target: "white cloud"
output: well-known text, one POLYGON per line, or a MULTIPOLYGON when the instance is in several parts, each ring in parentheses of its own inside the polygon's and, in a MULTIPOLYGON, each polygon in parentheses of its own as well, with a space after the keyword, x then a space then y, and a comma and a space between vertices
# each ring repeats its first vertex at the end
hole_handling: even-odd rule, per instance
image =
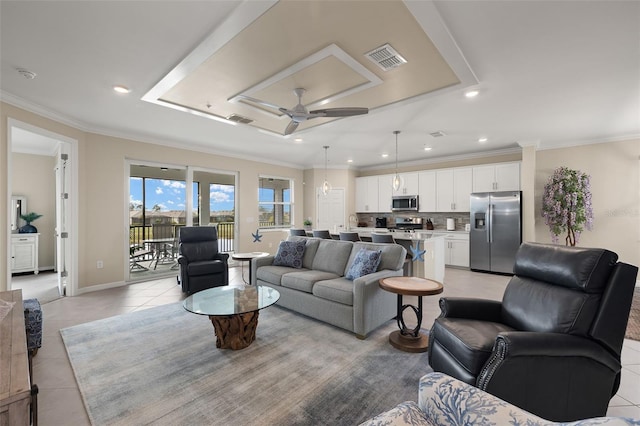
POLYGON ((167 180, 162 180, 163 185, 171 188, 178 189, 182 189, 186 188, 186 186, 184 182, 175 181, 167 180))
POLYGON ((210 193, 210 202, 227 202, 231 200, 231 198, 229 194, 223 192, 213 191, 211 192, 210 193))
POLYGON ((167 203, 171 205, 175 204, 172 200, 168 200, 167 203))
POLYGON ((142 200, 138 200, 133 198, 133 195, 130 195, 130 203, 137 204, 142 204, 142 200))
POLYGON ((163 189, 161 187, 157 187, 155 191, 156 194, 163 194, 163 189))
POLYGON ((211 191, 220 191, 228 193, 233 193, 234 191, 234 187, 235 186, 231 185, 212 184, 210 187, 211 191))

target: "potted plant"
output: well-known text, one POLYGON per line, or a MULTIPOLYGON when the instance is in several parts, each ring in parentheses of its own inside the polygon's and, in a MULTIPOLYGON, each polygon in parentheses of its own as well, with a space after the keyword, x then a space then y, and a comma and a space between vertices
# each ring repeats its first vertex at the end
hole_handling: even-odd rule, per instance
POLYGON ((310 230, 312 225, 312 224, 311 220, 307 219, 306 218, 303 222, 304 228, 306 230, 310 230))
POLYGON ((557 243, 559 234, 566 232, 565 245, 575 246, 583 229, 591 230, 593 223, 593 215, 590 186, 590 176, 577 170, 572 170, 566 167, 561 167, 556 169, 545 186, 542 205, 542 215, 551 232, 553 242, 557 243))
POLYGON ((43 216, 34 212, 19 215, 21 219, 25 220, 26 224, 19 229, 19 233, 37 233, 38 231, 36 227, 30 224, 34 221, 43 216))

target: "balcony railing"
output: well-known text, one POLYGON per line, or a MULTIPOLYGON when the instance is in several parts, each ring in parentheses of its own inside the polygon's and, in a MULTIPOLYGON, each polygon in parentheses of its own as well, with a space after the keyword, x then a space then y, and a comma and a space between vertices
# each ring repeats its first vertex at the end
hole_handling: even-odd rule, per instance
MULTIPOLYGON (((185 225, 163 225, 130 225, 129 240, 130 247, 134 249, 141 249, 145 248, 145 240, 164 238, 173 238, 177 244, 179 232, 178 228, 185 225)), ((218 236, 218 246, 220 252, 230 252, 234 251, 234 234, 235 224, 232 222, 222 222, 217 224, 218 236)))

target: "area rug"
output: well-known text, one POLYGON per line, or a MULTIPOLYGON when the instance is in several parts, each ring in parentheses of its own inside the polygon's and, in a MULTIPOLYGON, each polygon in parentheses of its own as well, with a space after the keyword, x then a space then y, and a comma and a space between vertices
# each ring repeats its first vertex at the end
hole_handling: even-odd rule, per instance
POLYGON ((640 341, 640 288, 636 288, 634 292, 632 304, 625 336, 625 338, 640 341))
POLYGON ((359 340, 353 334, 276 306, 261 311, 256 340, 248 348, 237 351, 216 349, 213 328, 208 318, 187 312, 177 303, 84 324, 60 330, 91 422, 95 425, 231 425, 322 425, 357 424, 406 400, 416 400, 419 378, 430 371, 426 354, 406 353, 389 346, 388 334, 398 327, 392 320, 375 331, 365 340, 359 340))

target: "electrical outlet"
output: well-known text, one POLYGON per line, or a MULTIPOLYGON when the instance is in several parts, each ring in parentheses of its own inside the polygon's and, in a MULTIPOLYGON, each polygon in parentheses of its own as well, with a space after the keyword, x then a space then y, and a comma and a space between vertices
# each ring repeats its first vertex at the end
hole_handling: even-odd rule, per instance
POLYGON ((274 243, 269 243, 268 246, 270 248, 272 248, 273 244, 274 243))
POLYGON ((97 269, 102 269, 104 267, 103 262, 102 260, 98 260, 96 264, 97 269))

